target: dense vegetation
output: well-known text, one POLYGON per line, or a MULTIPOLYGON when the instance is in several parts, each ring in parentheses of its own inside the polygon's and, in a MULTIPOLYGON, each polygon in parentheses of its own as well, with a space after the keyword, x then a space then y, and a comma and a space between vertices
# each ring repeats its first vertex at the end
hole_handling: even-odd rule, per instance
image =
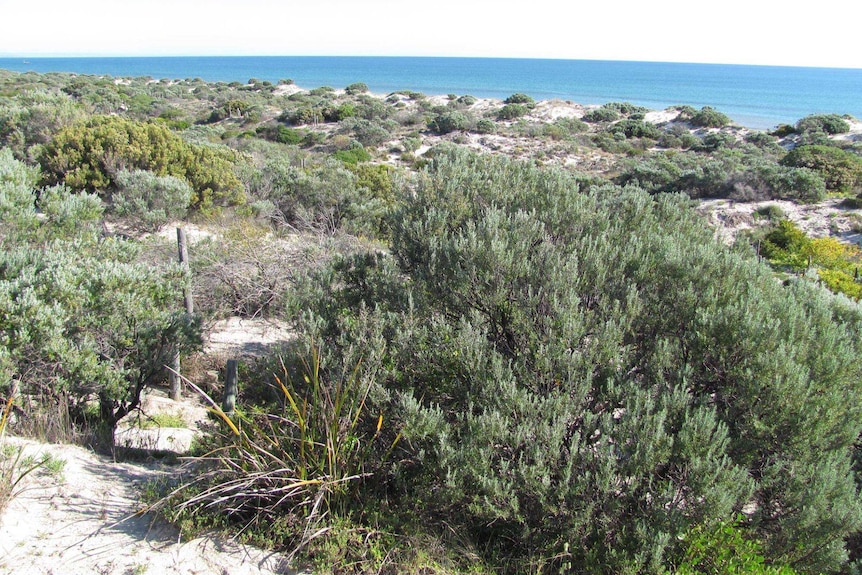
POLYGON ((810 238, 775 205, 758 210, 758 227, 729 246, 721 243, 694 208, 697 199, 782 200, 808 204, 839 198, 854 206, 862 186, 862 160, 847 118, 829 114, 806 117, 771 134, 741 130, 715 109, 678 107, 673 121, 655 123, 643 108, 615 101, 573 117, 546 118, 542 105, 523 93, 492 104, 467 95, 432 98, 411 91, 373 97, 365 84, 302 91, 288 82, 206 83, 199 80, 120 79, 0 72, 0 388, 27 416, 76 430, 112 431, 152 386, 162 385, 174 354, 198 351, 209 320, 229 316, 279 318, 295 327, 297 340, 243 367, 244 388, 237 412, 211 421, 194 475, 160 503, 165 514, 185 528, 219 527, 268 544, 300 550, 299 558, 329 572, 855 573, 862 522, 858 475, 862 370, 859 250, 835 238, 810 238), (217 235, 194 246, 191 277, 175 264, 174 247, 151 233, 182 217, 204 225, 217 235), (192 288, 197 298, 196 316, 184 312, 181 291, 192 288))

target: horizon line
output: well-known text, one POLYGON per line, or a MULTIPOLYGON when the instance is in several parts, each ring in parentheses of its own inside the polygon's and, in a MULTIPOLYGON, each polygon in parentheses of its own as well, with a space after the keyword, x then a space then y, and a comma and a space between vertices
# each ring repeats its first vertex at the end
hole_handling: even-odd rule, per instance
POLYGON ((41 54, 0 52, 0 59, 21 59, 25 60, 54 59, 137 59, 160 58, 355 58, 428 59, 465 59, 488 60, 538 60, 635 63, 697 65, 798 68, 811 68, 853 70, 862 70, 862 66, 821 65, 807 64, 747 63, 737 62, 664 60, 643 60, 619 58, 579 58, 561 57, 462 55, 438 55, 416 54, 391 55, 387 54, 233 54, 228 53, 220 54, 215 53, 139 54, 68 53, 47 53, 41 54))

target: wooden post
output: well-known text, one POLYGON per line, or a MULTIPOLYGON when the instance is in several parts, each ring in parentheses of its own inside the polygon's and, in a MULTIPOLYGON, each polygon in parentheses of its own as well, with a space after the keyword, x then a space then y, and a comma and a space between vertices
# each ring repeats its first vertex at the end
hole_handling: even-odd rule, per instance
MULTIPOLYGON (((180 264, 185 274, 189 275, 189 266, 188 247, 186 235, 183 228, 177 228, 178 254, 180 264)), ((186 312, 190 315, 194 313, 193 299, 190 285, 186 284, 183 291, 186 312)))
MULTIPOLYGON (((170 395, 171 399, 176 401, 181 398, 181 380, 178 374, 181 373, 181 365, 179 352, 175 352, 173 359, 173 372, 169 373, 170 391, 170 395)), ((178 256, 180 264, 188 280, 189 271, 187 237, 183 228, 177 228, 178 256)), ((186 311, 189 315, 193 314, 193 302, 191 289, 187 282, 183 289, 184 302, 186 311)))
POLYGON ((222 409, 225 413, 229 414, 234 412, 238 388, 237 360, 233 359, 227 361, 226 370, 225 388, 222 403, 222 409))

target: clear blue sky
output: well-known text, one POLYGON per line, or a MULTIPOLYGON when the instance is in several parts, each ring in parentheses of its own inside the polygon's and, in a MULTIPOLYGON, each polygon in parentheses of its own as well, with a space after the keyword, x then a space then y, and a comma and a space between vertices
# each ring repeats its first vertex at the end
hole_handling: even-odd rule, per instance
POLYGON ((4 24, 0 40, 0 56, 119 55, 396 55, 519 57, 672 61, 845 67, 862 68, 862 56, 856 28, 862 20, 862 3, 857 0, 820 0, 813 2, 758 0, 729 0, 706 3, 677 0, 592 0, 588 2, 545 0, 425 0, 410 2, 394 0, 87 0, 0 0, 4 24))

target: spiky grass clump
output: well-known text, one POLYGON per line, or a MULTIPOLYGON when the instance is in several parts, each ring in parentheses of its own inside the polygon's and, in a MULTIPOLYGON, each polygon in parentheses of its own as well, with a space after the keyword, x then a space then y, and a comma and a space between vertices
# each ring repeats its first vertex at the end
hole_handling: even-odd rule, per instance
POLYGON ((319 350, 313 348, 310 361, 303 362, 305 374, 301 383, 296 385, 288 375, 289 371, 282 362, 282 376, 273 377, 281 394, 283 407, 279 413, 260 412, 227 414, 192 382, 187 382, 206 398, 223 424, 209 435, 207 453, 195 459, 193 477, 155 505, 177 523, 227 528, 247 540, 266 541, 272 545, 289 547, 297 551, 329 529, 327 519, 344 515, 361 483, 381 468, 399 437, 383 432, 383 413, 373 413, 367 402, 370 385, 360 381, 358 369, 345 378, 330 380, 321 369, 319 350))

